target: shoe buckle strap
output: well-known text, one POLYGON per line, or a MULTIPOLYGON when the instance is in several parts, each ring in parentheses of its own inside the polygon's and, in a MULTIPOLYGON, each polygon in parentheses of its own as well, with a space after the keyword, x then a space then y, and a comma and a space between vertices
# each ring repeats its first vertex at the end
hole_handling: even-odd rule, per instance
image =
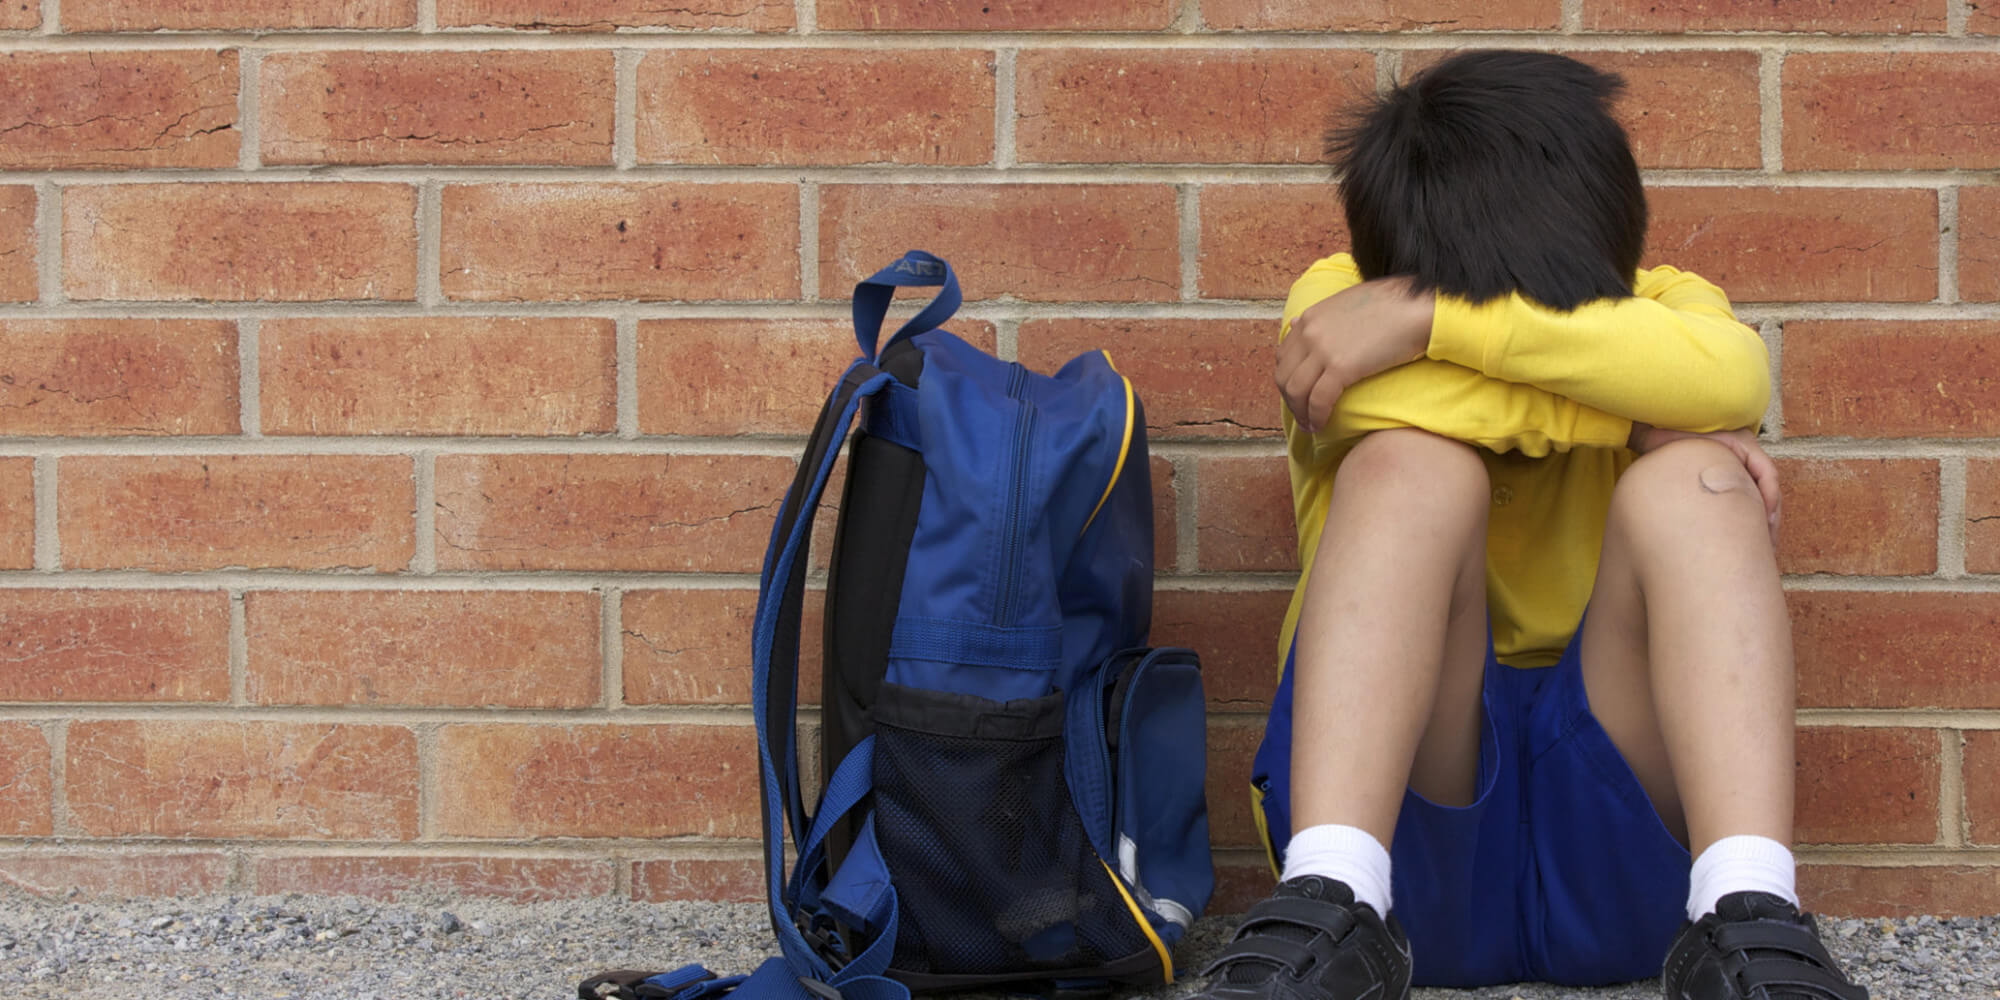
POLYGON ((1234 961, 1251 960, 1276 965, 1285 969, 1295 977, 1301 976, 1318 960, 1311 949, 1298 943, 1265 935, 1244 935, 1226 947, 1202 972, 1203 977, 1212 975, 1234 961))
POLYGON ((1253 905, 1246 916, 1244 928, 1267 922, 1281 922, 1296 925, 1318 933, 1323 933, 1338 942, 1356 925, 1356 917, 1349 909, 1329 902, 1301 897, 1287 896, 1268 898, 1253 905))
POLYGON ((1773 951, 1799 956, 1814 964, 1831 965, 1831 957, 1806 928, 1796 925, 1769 922, 1725 924, 1714 931, 1710 939, 1717 949, 1725 953, 1773 951))
POLYGON ((1785 958, 1757 958, 1746 963, 1735 975, 1743 996, 1768 995, 1773 988, 1786 987, 1811 990, 1831 1000, 1866 1000, 1868 993, 1822 966, 1785 958))

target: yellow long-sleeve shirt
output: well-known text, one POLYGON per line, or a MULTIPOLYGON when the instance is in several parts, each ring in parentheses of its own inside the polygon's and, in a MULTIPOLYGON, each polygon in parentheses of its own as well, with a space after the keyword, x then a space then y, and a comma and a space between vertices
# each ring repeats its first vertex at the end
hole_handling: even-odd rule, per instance
MULTIPOLYGON (((1439 295, 1426 357, 1358 382, 1342 395, 1326 428, 1309 435, 1283 412, 1302 569, 1283 628, 1279 663, 1290 647, 1339 462, 1363 435, 1376 430, 1411 426, 1479 446, 1493 486, 1487 545, 1488 598, 1497 655, 1516 668, 1556 663, 1582 615, 1593 582, 1612 487, 1635 456, 1626 446, 1634 421, 1685 431, 1705 432, 1754 426, 1763 416, 1770 392, 1767 351, 1758 335, 1736 319, 1722 290, 1693 274, 1665 266, 1639 272, 1632 298, 1596 301, 1564 314, 1514 295, 1477 306, 1439 295)), ((1350 256, 1339 254, 1315 262, 1291 287, 1279 339, 1306 308, 1362 280, 1350 256)))

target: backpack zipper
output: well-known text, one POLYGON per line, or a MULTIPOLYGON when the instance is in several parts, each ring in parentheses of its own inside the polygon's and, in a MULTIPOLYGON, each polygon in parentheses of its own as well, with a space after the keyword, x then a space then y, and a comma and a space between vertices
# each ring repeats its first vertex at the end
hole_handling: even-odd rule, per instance
POLYGON ((995 623, 1003 626, 1011 624, 1020 569, 1020 519, 1026 499, 1029 450, 1028 443, 1032 430, 1034 411, 1025 397, 1026 367, 1013 362, 1007 392, 1018 404, 1010 466, 1012 470, 1003 524, 1001 581, 995 609, 995 623))

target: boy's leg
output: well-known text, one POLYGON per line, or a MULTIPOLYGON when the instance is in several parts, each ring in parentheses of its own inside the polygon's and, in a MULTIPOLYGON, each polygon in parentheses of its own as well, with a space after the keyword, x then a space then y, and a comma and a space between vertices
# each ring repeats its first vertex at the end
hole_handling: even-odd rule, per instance
POLYGON ((1810 920, 1798 914, 1791 855, 1794 761, 1794 684, 1789 625, 1762 501, 1749 474, 1732 451, 1711 441, 1685 440, 1668 444, 1638 460, 1621 478, 1613 498, 1589 616, 1580 638, 1582 675, 1591 710, 1645 789, 1661 817, 1696 857, 1688 913, 1697 922, 1683 931, 1669 952, 1662 984, 1670 1000, 1731 1000, 1783 982, 1791 996, 1847 1000, 1868 995, 1841 976, 1810 920))
POLYGON ((1469 446, 1416 430, 1392 430, 1368 435, 1342 460, 1313 562, 1295 642, 1291 795, 1294 835, 1287 849, 1285 877, 1272 898, 1254 906, 1229 947, 1208 971, 1217 975, 1202 996, 1216 1000, 1308 997, 1317 1000, 1400 1000, 1408 994, 1412 968, 1407 939, 1389 913, 1389 845, 1407 787, 1443 802, 1469 803, 1477 776, 1482 676, 1488 637, 1484 605, 1484 543, 1490 486, 1483 462, 1469 446))
POLYGON ((1390 844, 1406 786, 1442 805, 1471 803, 1477 776, 1482 677, 1488 640, 1485 600, 1485 538, 1491 491, 1484 463, 1469 445, 1415 430, 1389 430, 1368 435, 1343 459, 1315 556, 1296 638, 1291 798, 1294 832, 1327 823, 1359 827, 1384 845, 1390 844))

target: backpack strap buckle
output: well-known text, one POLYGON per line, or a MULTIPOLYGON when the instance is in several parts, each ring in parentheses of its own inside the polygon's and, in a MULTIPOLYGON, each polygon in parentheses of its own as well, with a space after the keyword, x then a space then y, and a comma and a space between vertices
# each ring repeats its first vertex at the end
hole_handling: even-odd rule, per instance
POLYGON ((818 980, 807 977, 799 977, 798 982, 805 990, 821 1000, 844 1000, 841 992, 836 988, 818 980))

